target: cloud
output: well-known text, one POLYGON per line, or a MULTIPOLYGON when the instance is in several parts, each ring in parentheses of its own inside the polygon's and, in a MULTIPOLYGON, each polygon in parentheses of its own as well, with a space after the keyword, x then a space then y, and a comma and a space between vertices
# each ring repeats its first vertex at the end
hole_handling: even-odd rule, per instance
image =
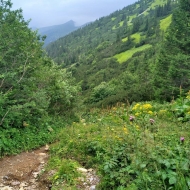
POLYGON ((126 3, 126 0, 52 0, 34 0, 30 1, 22 0, 12 0, 13 5, 13 9, 21 8, 23 10, 23 14, 26 21, 27 20, 32 19, 30 26, 41 27, 62 24, 70 20, 75 20, 76 24, 81 25, 88 22, 93 21, 103 16, 108 15, 113 12, 137 1, 138 0, 128 0, 126 3))

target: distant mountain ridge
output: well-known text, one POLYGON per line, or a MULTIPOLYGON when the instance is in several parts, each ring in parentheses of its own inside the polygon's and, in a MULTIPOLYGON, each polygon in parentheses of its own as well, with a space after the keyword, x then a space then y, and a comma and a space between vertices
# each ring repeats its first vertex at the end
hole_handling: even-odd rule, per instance
POLYGON ((56 25, 40 28, 38 29, 38 33, 42 36, 46 35, 46 38, 44 42, 44 46, 45 46, 54 41, 55 41, 60 38, 65 36, 70 33, 79 28, 83 26, 76 26, 74 21, 72 20, 71 20, 65 23, 60 25, 56 25))

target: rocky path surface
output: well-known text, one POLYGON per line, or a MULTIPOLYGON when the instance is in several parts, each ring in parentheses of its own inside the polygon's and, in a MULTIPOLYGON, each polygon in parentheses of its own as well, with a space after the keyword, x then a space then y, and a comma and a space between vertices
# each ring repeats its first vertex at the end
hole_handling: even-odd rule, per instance
MULTIPOLYGON (((15 156, 5 157, 1 159, 0 160, 0 190, 50 190, 51 188, 51 183, 47 180, 43 178, 42 180, 39 176, 43 171, 43 170, 48 160, 48 152, 49 148, 50 147, 46 146, 36 150, 22 153, 15 156)), ((95 173, 92 169, 86 170, 85 168, 81 168, 81 172, 85 174, 86 177, 81 179, 83 185, 79 187, 78 188, 78 189, 89 190, 95 190, 99 180, 95 173)))
POLYGON ((38 176, 43 169, 46 162, 47 162, 48 158, 48 152, 47 154, 48 148, 46 147, 42 147, 41 149, 35 150, 31 152, 26 152, 19 154, 15 156, 5 157, 2 159, 0 159, 0 190, 41 190, 50 189, 48 185, 43 184, 39 181, 38 180, 38 176))

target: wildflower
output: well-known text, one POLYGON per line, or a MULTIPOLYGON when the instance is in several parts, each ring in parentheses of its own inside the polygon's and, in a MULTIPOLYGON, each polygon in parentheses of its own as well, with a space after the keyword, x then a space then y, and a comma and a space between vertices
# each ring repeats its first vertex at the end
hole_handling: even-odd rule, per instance
POLYGON ((151 124, 154 124, 155 120, 151 118, 150 121, 151 124))
POLYGON ((133 110, 137 110, 140 106, 140 104, 138 102, 137 105, 136 103, 132 109, 133 110))
POLYGON ((140 114, 138 111, 136 114, 135 112, 135 116, 139 116, 140 114))
POLYGON ((140 130, 140 128, 137 124, 135 127, 136 127, 136 130, 140 130))
POLYGON ((143 107, 143 109, 146 110, 152 109, 152 105, 147 103, 148 104, 144 104, 143 107))
POLYGON ((183 143, 185 139, 184 137, 180 137, 180 141, 183 143))
POLYGON ((116 107, 112 107, 112 111, 113 109, 114 111, 118 109, 116 107))
POLYGON ((152 115, 154 113, 152 111, 148 111, 148 114, 152 115))
POLYGON ((186 97, 189 101, 190 99, 190 90, 187 94, 187 97, 186 97))
POLYGON ((134 116, 130 116, 129 120, 132 121, 134 121, 135 117, 134 116))
POLYGON ((123 132, 126 134, 128 134, 128 130, 125 126, 123 129, 123 132))

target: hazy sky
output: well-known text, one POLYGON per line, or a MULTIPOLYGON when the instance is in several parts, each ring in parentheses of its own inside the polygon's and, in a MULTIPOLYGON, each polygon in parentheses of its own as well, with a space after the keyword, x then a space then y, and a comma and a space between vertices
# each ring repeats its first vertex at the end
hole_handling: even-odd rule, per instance
POLYGON ((93 21, 103 16, 106 16, 115 11, 123 8, 124 7, 137 1, 138 0, 12 0, 13 5, 13 9, 21 8, 23 11, 23 13, 25 20, 33 19, 30 23, 30 27, 42 27, 54 25, 62 24, 70 20, 75 21, 77 25, 81 25, 88 22, 93 21))

